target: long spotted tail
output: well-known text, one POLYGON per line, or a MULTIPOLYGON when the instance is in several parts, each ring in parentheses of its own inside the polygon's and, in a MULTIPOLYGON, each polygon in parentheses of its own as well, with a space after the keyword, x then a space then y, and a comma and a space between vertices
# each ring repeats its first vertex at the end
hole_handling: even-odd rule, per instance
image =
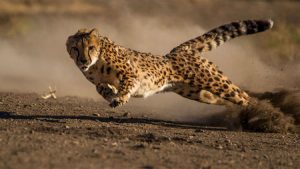
POLYGON ((216 28, 200 36, 190 40, 180 45, 173 49, 172 49, 170 53, 186 52, 190 52, 195 53, 195 52, 200 53, 209 51, 219 46, 229 40, 243 35, 247 35, 256 33, 264 31, 270 29, 273 25, 273 21, 269 19, 270 20, 249 20, 234 22, 216 28))

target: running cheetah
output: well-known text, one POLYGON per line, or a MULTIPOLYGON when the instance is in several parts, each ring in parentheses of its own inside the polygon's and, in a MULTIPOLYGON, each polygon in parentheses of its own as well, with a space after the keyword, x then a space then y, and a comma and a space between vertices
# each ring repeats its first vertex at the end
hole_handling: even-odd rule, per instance
POLYGON ((163 92, 174 92, 186 98, 197 101, 209 104, 213 104, 224 105, 231 102, 239 105, 248 106, 250 98, 248 94, 235 85, 219 70, 217 66, 199 54, 209 51, 229 40, 239 36, 257 33, 272 28, 273 24, 273 20, 244 20, 230 23, 214 29, 200 36, 190 40, 172 49, 171 52, 163 56, 140 52, 120 46, 116 44, 106 37, 101 36, 96 29, 89 30, 85 29, 79 30, 76 34, 69 36, 66 45, 67 50, 69 54, 86 78, 96 86, 97 92, 105 98, 109 102, 111 107, 116 107, 127 103, 131 97, 147 97, 156 93, 163 92))

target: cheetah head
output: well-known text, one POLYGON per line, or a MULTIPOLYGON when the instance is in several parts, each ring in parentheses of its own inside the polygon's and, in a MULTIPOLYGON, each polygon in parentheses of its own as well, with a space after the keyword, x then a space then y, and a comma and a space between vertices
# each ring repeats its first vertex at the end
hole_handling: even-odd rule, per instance
POLYGON ((66 43, 66 47, 69 54, 81 71, 88 71, 90 67, 96 63, 99 57, 100 51, 99 33, 96 29, 93 29, 89 31, 86 29, 80 29, 77 33, 73 35, 68 37, 68 39, 66 43))

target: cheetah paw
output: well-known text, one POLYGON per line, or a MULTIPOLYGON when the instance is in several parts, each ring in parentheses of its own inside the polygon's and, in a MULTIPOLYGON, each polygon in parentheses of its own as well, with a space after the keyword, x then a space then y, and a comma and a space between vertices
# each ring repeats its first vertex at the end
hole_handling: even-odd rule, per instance
POLYGON ((121 105, 125 104, 118 99, 112 99, 111 103, 109 105, 110 107, 115 108, 119 106, 123 106, 121 105))
POLYGON ((112 99, 112 100, 109 105, 109 106, 113 108, 124 105, 124 104, 128 102, 128 97, 120 97, 116 98, 112 99))

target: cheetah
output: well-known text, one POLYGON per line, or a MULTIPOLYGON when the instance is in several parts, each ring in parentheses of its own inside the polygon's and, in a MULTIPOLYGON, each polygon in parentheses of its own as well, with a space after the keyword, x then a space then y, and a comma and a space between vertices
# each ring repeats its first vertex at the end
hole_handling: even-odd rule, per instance
POLYGON ((231 102, 238 105, 245 106, 249 105, 250 97, 247 93, 234 84, 213 63, 200 55, 217 47, 229 40, 240 36, 252 34, 264 31, 273 27, 273 20, 245 20, 234 22, 217 27, 202 35, 187 41, 176 47, 168 53, 164 55, 155 55, 138 51, 118 45, 106 37, 100 35, 97 29, 81 29, 76 33, 68 37, 66 44, 67 51, 77 66, 88 80, 95 85, 98 93, 106 99, 112 108, 123 105, 128 102, 131 97, 141 97, 145 98, 154 94, 162 92, 174 92, 186 98, 207 104, 226 105, 231 102))

